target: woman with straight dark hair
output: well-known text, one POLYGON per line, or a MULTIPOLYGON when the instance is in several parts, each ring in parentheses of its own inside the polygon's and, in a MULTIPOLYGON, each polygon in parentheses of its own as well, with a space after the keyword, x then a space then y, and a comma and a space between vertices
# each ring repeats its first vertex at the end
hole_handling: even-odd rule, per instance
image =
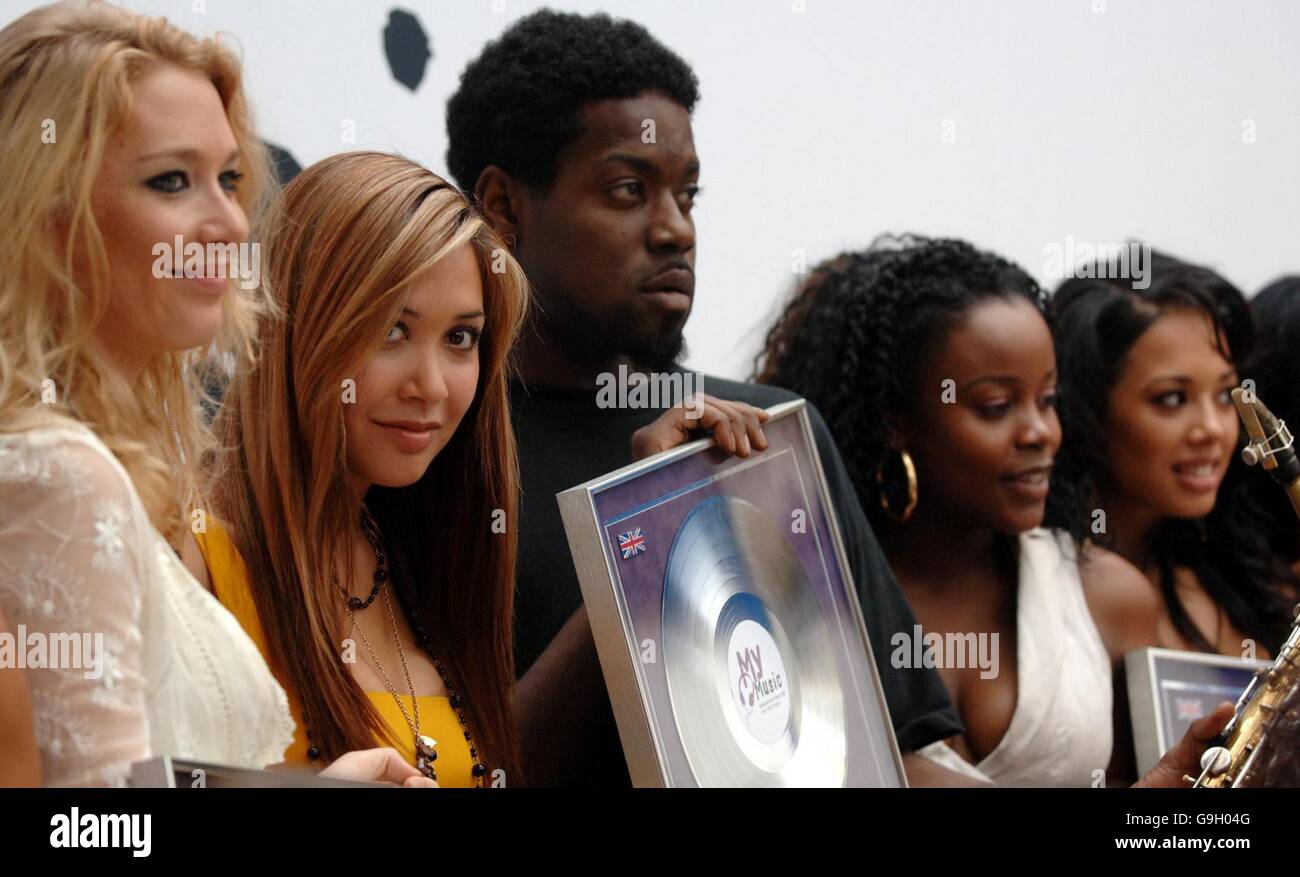
POLYGON ((1062 379, 1061 419, 1066 436, 1048 504, 1048 523, 1114 550, 1144 574, 1161 615, 1160 644, 1166 647, 1264 658, 1279 646, 1289 627, 1293 579, 1270 550, 1258 506, 1258 487, 1231 470, 1239 466, 1239 421, 1229 393, 1239 383, 1256 345, 1255 325, 1242 293, 1214 271, 1154 252, 1145 289, 1101 266, 1059 286, 1051 306, 1062 379))

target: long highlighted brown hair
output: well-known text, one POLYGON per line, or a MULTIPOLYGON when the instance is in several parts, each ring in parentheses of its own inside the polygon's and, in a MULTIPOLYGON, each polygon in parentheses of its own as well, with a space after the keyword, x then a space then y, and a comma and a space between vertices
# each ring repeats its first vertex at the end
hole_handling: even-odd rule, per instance
POLYGON ((435 645, 451 686, 464 694, 466 715, 483 763, 518 783, 517 743, 509 701, 514 683, 512 625, 518 483, 516 449, 507 404, 507 355, 526 311, 527 287, 523 272, 459 190, 428 170, 399 156, 355 151, 325 159, 297 176, 271 205, 260 231, 263 283, 283 314, 265 319, 259 331, 258 363, 237 377, 217 419, 222 448, 210 487, 211 510, 224 522, 246 564, 271 663, 298 698, 315 744, 327 759, 393 737, 339 656, 346 615, 336 582, 340 570, 352 570, 350 552, 362 502, 348 476, 343 406, 349 384, 398 318, 412 280, 464 244, 476 249, 483 283, 485 320, 476 397, 455 434, 416 484, 401 488, 372 487, 364 499, 384 536, 394 570, 394 590, 413 621, 419 621, 435 645), (505 533, 492 526, 504 512, 505 533))

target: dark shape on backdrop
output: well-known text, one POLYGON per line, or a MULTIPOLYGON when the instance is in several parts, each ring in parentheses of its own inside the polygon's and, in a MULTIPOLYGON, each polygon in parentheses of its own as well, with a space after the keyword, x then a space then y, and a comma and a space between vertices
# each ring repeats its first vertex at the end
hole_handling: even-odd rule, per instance
POLYGON ((428 61, 433 57, 429 37, 414 14, 400 9, 394 9, 390 13, 388 22, 383 32, 385 53, 394 78, 409 89, 415 91, 424 77, 428 61))

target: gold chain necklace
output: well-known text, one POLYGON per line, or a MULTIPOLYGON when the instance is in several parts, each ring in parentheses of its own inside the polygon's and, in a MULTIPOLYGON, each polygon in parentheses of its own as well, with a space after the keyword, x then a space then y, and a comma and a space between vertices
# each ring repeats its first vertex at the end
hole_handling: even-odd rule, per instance
MULTIPOLYGON (((426 776, 437 781, 433 762, 437 761, 436 741, 420 733, 419 707, 399 637, 390 597, 385 590, 385 600, 412 700, 415 717, 412 722, 362 630, 357 626, 354 611, 369 607, 382 587, 390 578, 386 573, 387 558, 376 523, 364 506, 361 512, 361 528, 375 553, 377 566, 372 590, 365 601, 350 595, 347 589, 340 588, 353 628, 357 629, 389 693, 393 696, 415 737, 416 767, 426 776)), ((458 718, 471 760, 471 779, 474 786, 482 789, 488 769, 481 759, 468 725, 464 698, 454 689, 440 660, 433 648, 417 612, 410 619, 418 643, 429 655, 447 693, 449 705, 458 718)), ((322 756, 309 723, 304 729, 308 744, 307 759, 313 763, 319 762, 322 756)))
POLYGON ((436 773, 433 762, 437 759, 436 749, 437 741, 420 733, 421 724, 418 699, 412 682, 402 646, 388 589, 383 588, 383 596, 413 706, 414 718, 408 713, 363 630, 357 625, 353 609, 349 605, 348 610, 353 629, 360 633, 364 644, 389 693, 393 698, 414 736, 416 758, 415 765, 425 776, 436 781, 436 773))

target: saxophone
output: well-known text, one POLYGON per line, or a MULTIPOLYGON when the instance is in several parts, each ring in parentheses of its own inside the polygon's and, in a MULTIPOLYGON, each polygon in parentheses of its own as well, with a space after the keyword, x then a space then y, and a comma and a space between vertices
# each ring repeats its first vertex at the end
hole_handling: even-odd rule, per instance
MULTIPOLYGON (((1271 785, 1280 781, 1293 784, 1295 780, 1282 780, 1281 772, 1294 771, 1296 736, 1300 728, 1300 606, 1297 607, 1297 620, 1271 667, 1259 671, 1237 701, 1235 716, 1201 759, 1202 772, 1198 778, 1187 777, 1195 788, 1221 788, 1271 785)), ((1294 439, 1283 421, 1276 418, 1250 391, 1239 387, 1232 391, 1232 399, 1249 437, 1241 456, 1247 465, 1262 465, 1273 479, 1284 487, 1295 511, 1300 515, 1300 463, 1294 448, 1294 439)))

